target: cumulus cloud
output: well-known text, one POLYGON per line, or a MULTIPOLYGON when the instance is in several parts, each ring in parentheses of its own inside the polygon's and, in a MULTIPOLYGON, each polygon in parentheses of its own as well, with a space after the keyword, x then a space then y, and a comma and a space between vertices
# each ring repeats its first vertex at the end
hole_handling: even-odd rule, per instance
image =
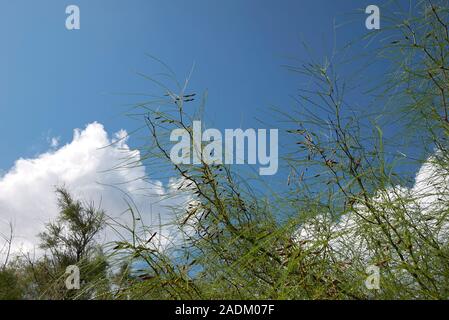
MULTIPOLYGON (((414 230, 411 225, 420 230, 421 234, 430 234, 440 243, 449 243, 449 218, 447 214, 449 199, 449 180, 447 167, 443 169, 438 152, 433 156, 429 157, 416 174, 414 185, 410 188, 399 186, 390 187, 383 190, 378 190, 375 196, 371 199, 370 204, 377 212, 382 214, 382 223, 388 223, 395 226, 396 230, 401 233, 407 228, 414 230)), ((346 261, 352 261, 356 259, 366 262, 371 260, 369 244, 365 233, 367 229, 374 230, 366 220, 373 220, 373 215, 362 202, 354 206, 355 211, 346 213, 336 221, 325 215, 319 215, 311 218, 304 223, 295 234, 296 242, 307 249, 312 249, 327 243, 339 259, 346 261)), ((381 242, 384 236, 381 231, 371 236, 381 242)))
MULTIPOLYGON (((171 206, 181 205, 189 200, 187 196, 169 197, 174 179, 165 187, 160 180, 143 179, 146 175, 145 168, 141 165, 139 151, 130 149, 127 143, 127 133, 123 129, 110 138, 102 124, 96 122, 88 125, 83 129, 75 129, 72 142, 58 148, 59 143, 57 139, 51 141, 51 149, 35 158, 17 160, 12 168, 0 175, 0 233, 7 233, 9 221, 14 225, 14 235, 13 252, 35 250, 38 242, 37 234, 43 230, 46 223, 55 218, 58 213, 55 191, 56 186, 65 186, 75 197, 94 202, 102 207, 113 220, 122 223, 129 224, 130 216, 127 210, 128 206, 125 199, 132 194, 132 201, 141 215, 140 223, 149 226, 163 226, 175 218, 171 206)), ((164 239, 176 237, 174 228, 156 228, 164 239)), ((113 230, 107 230, 104 241, 114 239, 113 230)))

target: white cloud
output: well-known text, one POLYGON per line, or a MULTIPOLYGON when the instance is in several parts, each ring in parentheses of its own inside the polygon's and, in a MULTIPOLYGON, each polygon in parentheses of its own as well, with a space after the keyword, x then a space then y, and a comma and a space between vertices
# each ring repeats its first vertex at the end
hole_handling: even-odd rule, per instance
MULTIPOLYGON (((123 130, 115 134, 114 138, 110 138, 102 125, 96 122, 89 124, 84 130, 74 129, 73 141, 57 149, 60 142, 56 139, 51 141, 52 149, 32 159, 19 159, 11 169, 0 176, 0 232, 7 232, 7 222, 12 222, 14 226, 15 239, 13 247, 14 251, 34 249, 38 242, 36 235, 43 230, 45 224, 57 216, 56 196, 54 191, 56 186, 66 186, 75 197, 95 202, 105 209, 108 215, 124 223, 129 223, 130 215, 125 213, 127 206, 124 200, 126 193, 133 195, 133 201, 142 215, 141 223, 154 226, 168 222, 175 216, 168 206, 180 204, 189 200, 187 196, 169 197, 171 186, 165 188, 161 182, 156 180, 140 179, 146 176, 145 168, 140 164, 140 153, 136 150, 131 150, 127 143, 127 133, 123 130)), ((168 227, 164 227, 161 233, 164 238, 177 231, 168 227)), ((110 229, 106 234, 106 241, 115 237, 110 229)))
MULTIPOLYGON (((413 224, 423 233, 430 232, 439 243, 449 243, 449 218, 446 213, 449 200, 449 184, 448 169, 441 166, 441 162, 435 161, 438 153, 434 156, 429 157, 416 174, 414 186, 410 188, 400 186, 390 187, 384 190, 379 190, 370 202, 377 212, 382 213, 382 219, 387 219, 390 224, 395 226, 401 233, 403 228, 410 228, 408 224, 413 224), (407 215, 398 214, 406 209, 407 215)), ((355 206, 355 211, 347 213, 335 222, 331 217, 320 215, 309 219, 296 231, 295 236, 297 243, 307 249, 319 247, 328 243, 337 256, 346 261, 352 261, 357 258, 367 262, 372 258, 365 233, 368 228, 372 229, 370 224, 364 219, 373 220, 373 215, 362 202, 355 206)), ((373 237, 380 240, 385 236, 380 232, 373 237)))

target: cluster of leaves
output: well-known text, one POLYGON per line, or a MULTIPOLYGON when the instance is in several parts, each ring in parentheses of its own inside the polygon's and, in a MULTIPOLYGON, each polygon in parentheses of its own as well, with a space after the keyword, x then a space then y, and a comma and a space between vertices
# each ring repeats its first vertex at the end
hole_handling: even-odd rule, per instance
POLYGON ((65 188, 57 188, 58 202, 60 213, 57 220, 46 225, 46 231, 40 234, 40 248, 44 250, 44 254, 34 258, 30 252, 17 256, 0 271, 0 299, 87 299, 96 297, 109 291, 109 281, 107 277, 107 270, 108 266, 107 259, 103 253, 101 247, 96 244, 96 237, 105 225, 104 212, 92 204, 83 204, 80 200, 75 200, 65 188), (66 271, 68 266, 77 266, 80 271, 80 290, 68 290, 65 281, 67 277, 66 271))
MULTIPOLYGON (((382 114, 370 118, 354 111, 345 99, 347 87, 340 78, 333 62, 307 63, 290 69, 308 78, 313 85, 311 90, 303 90, 298 99, 298 109, 281 113, 292 127, 287 131, 297 142, 285 159, 289 166, 288 191, 266 194, 254 191, 253 185, 224 164, 175 165, 174 169, 181 178, 180 192, 189 192, 192 196, 183 208, 176 208, 179 218, 175 225, 183 236, 183 243, 170 252, 153 250, 149 277, 140 280, 124 289, 134 298, 156 299, 160 298, 241 299, 258 298, 281 299, 366 299, 447 298, 449 289, 448 238, 448 164, 447 139, 449 132, 447 101, 449 82, 447 76, 449 51, 447 2, 436 3, 420 2, 406 15, 388 17, 391 26, 374 35, 385 34, 390 43, 374 52, 375 58, 389 61, 392 67, 375 92, 376 102, 396 106, 383 116, 391 123, 394 117, 397 127, 414 142, 420 142, 428 152, 415 162, 430 167, 425 187, 408 189, 399 165, 415 160, 401 152, 399 141, 386 138, 382 126, 382 114), (380 290, 370 290, 365 286, 366 268, 371 265, 378 266, 381 274, 380 290)), ((193 145, 192 121, 200 116, 186 112, 184 96, 186 86, 179 86, 177 94, 164 86, 167 92, 164 112, 154 111, 150 104, 141 104, 152 141, 144 150, 144 158, 151 159, 158 156, 167 171, 172 170, 166 136, 174 129, 181 128, 190 133, 193 145)), ((148 259, 145 250, 134 250, 142 259, 148 259)))

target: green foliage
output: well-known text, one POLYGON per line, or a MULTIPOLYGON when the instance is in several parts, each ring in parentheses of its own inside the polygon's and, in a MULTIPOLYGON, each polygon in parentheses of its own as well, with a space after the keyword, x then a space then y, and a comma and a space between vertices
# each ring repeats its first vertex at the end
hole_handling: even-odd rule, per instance
POLYGON ((22 290, 19 279, 17 275, 13 269, 4 269, 0 270, 0 300, 17 300, 22 298, 22 290))
POLYGON ((79 201, 74 200, 65 188, 57 188, 58 199, 58 203, 60 210, 60 214, 56 222, 49 223, 46 227, 46 231, 40 234, 41 242, 40 246, 42 249, 49 250, 57 263, 66 265, 78 263, 83 259, 89 256, 94 248, 94 238, 104 226, 104 212, 94 207, 94 204, 84 205, 79 201))
POLYGON ((90 299, 96 296, 102 295, 110 290, 107 275, 108 262, 100 246, 96 244, 96 237, 105 225, 105 214, 102 209, 95 208, 93 204, 84 204, 78 200, 74 200, 68 191, 64 188, 58 188, 56 192, 58 196, 58 202, 60 213, 56 221, 46 224, 46 231, 40 234, 41 241, 40 247, 46 251, 43 256, 35 258, 28 254, 16 257, 10 265, 11 270, 2 271, 0 285, 2 292, 2 298, 20 299, 90 299), (68 290, 64 284, 67 277, 66 268, 71 265, 76 265, 80 271, 80 280, 81 288, 77 290, 68 290))
MULTIPOLYGON (((94 240, 105 224, 103 211, 77 201, 64 189, 58 189, 60 216, 40 236, 47 255, 36 261, 29 258, 14 272, 5 270, 0 273, 0 298, 4 291, 12 297, 62 299, 96 298, 101 299, 447 299, 449 295, 449 109, 449 38, 448 23, 449 7, 447 1, 419 1, 408 12, 383 15, 390 25, 369 36, 382 37, 386 45, 375 50, 367 59, 371 61, 386 60, 391 67, 384 78, 354 97, 362 95, 363 111, 354 107, 360 101, 348 101, 347 97, 351 84, 341 77, 337 55, 323 63, 312 61, 289 67, 311 85, 301 89, 294 108, 277 112, 290 139, 284 159, 288 176, 280 187, 274 182, 262 181, 244 171, 236 171, 223 164, 175 165, 170 161, 168 138, 173 129, 186 129, 193 142, 192 123, 201 117, 207 95, 202 98, 198 113, 187 108, 185 98, 188 81, 171 89, 158 80, 146 77, 164 90, 153 109, 153 102, 137 104, 135 116, 145 119, 145 142, 141 150, 142 162, 148 169, 177 178, 167 198, 180 200, 173 210, 177 218, 166 226, 140 225, 141 215, 130 201, 131 225, 122 225, 121 239, 99 250, 94 240), (84 287, 78 292, 68 292, 63 288, 64 268, 72 263, 80 266, 84 287), (378 267, 381 275, 379 289, 371 290, 365 286, 368 265, 378 267), (410 166, 422 167, 415 182, 407 171, 410 166), (417 155, 409 150, 419 142, 426 151, 417 155), (177 237, 165 238, 161 228, 168 228, 177 237), (388 128, 393 124, 398 133, 391 137, 388 128), (383 108, 375 109, 365 101, 372 101, 383 108), (26 288, 24 294, 17 288, 26 288)), ((167 75, 174 78, 173 72, 165 65, 167 75)))
POLYGON ((84 299, 91 298, 103 289, 107 289, 107 282, 106 278, 107 266, 106 258, 95 242, 95 238, 105 226, 105 214, 103 210, 95 207, 93 203, 83 204, 80 200, 75 200, 65 188, 57 188, 58 202, 60 213, 56 221, 47 224, 46 231, 40 234, 41 242, 40 247, 48 252, 43 258, 35 263, 30 263, 29 270, 33 275, 35 282, 31 282, 33 286, 37 285, 40 298, 55 299, 84 299), (76 265, 80 270, 81 289, 79 291, 66 289, 64 281, 66 277, 65 272, 69 265, 76 265))
POLYGON ((174 165, 170 162, 166 136, 174 129, 180 128, 192 133, 192 122, 199 116, 186 111, 185 100, 169 98, 184 96, 186 86, 171 90, 161 85, 168 93, 161 100, 165 111, 152 111, 150 104, 137 106, 144 109, 147 128, 152 139, 142 150, 143 159, 157 159, 157 171, 170 172, 174 169, 181 181, 177 194, 190 194, 191 198, 175 210, 179 218, 172 224, 184 241, 168 250, 160 250, 144 233, 139 235, 132 229, 133 242, 121 244, 116 250, 125 250, 132 256, 146 262, 149 267, 143 277, 135 279, 117 297, 152 299, 253 299, 444 299, 448 297, 449 285, 448 243, 449 231, 448 210, 449 206, 447 142, 449 123, 447 116, 449 39, 447 23, 449 10, 445 0, 437 5, 419 1, 408 13, 389 15, 390 26, 375 34, 389 40, 389 44, 375 51, 369 59, 390 61, 391 69, 373 91, 366 90, 366 98, 386 107, 377 113, 364 113, 351 107, 358 102, 348 102, 345 95, 350 87, 339 75, 338 62, 334 58, 323 63, 311 62, 289 68, 314 84, 300 93, 295 110, 279 113, 290 127, 287 131, 295 142, 285 158, 290 172, 285 193, 266 186, 267 192, 255 192, 253 177, 240 176, 225 165, 174 165), (429 170, 423 172, 425 183, 411 188, 400 165, 407 166, 413 161, 429 170), (367 266, 378 266, 381 274, 380 290, 369 290, 365 285, 367 266), (406 155, 406 143, 421 143, 430 149, 418 159, 406 155), (402 137, 389 137, 384 130, 393 122, 402 137))

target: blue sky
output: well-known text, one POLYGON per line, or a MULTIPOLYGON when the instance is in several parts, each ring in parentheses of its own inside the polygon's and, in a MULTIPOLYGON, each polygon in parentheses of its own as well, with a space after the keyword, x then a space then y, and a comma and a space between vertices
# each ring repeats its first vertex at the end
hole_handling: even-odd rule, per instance
MULTIPOLYGON (((309 88, 305 78, 288 71, 285 65, 296 65, 313 60, 317 63, 349 42, 372 32, 366 29, 364 8, 374 3, 382 8, 386 1, 344 0, 131 0, 0 0, 0 37, 3 41, 0 50, 0 233, 5 221, 13 221, 19 240, 15 249, 33 249, 38 242, 36 235, 48 221, 58 215, 54 186, 66 185, 76 196, 99 203, 112 216, 121 218, 127 206, 119 187, 132 195, 137 208, 144 213, 144 224, 157 226, 173 218, 171 207, 184 207, 190 199, 173 197, 182 182, 166 178, 175 175, 157 168, 135 167, 109 170, 126 158, 139 162, 139 154, 123 152, 142 144, 137 135, 105 149, 118 137, 113 135, 123 128, 129 132, 143 124, 126 116, 129 106, 145 99, 130 93, 161 94, 161 90, 137 73, 153 75, 161 72, 161 66, 145 54, 149 54, 162 60, 173 69, 181 82, 196 64, 188 92, 202 93, 208 91, 205 119, 209 128, 280 128, 279 153, 286 152, 287 126, 270 112, 271 106, 290 114, 296 104, 293 98, 300 88, 309 88), (78 5, 81 12, 81 30, 68 31, 65 26, 67 5, 78 5), (54 149, 50 146, 51 137, 60 137, 60 145, 54 149), (306 42, 308 51, 301 44, 306 42)), ((352 107, 381 114, 388 105, 378 105, 361 91, 367 81, 383 81, 387 65, 381 61, 358 73, 361 62, 353 59, 370 52, 382 42, 376 39, 369 43, 362 41, 350 48, 344 64, 338 58, 336 63, 342 75, 358 74, 355 85, 362 85, 345 97, 352 107)), ((275 177, 267 176, 262 186, 281 192, 287 188, 288 171, 281 168, 275 177)), ((384 133, 399 135, 402 131, 393 124, 384 133)), ((405 166, 401 164, 414 178, 417 166, 405 166)), ((173 229, 164 230, 168 239, 173 229)), ((328 115, 318 114, 325 119, 328 115)))
POLYGON ((332 51, 334 41, 334 21, 346 24, 337 30, 337 45, 341 45, 352 38, 366 33, 363 14, 353 15, 357 10, 368 6, 369 1, 343 0, 339 1, 321 0, 228 0, 224 1, 212 0, 157 0, 70 0, 9 1, 2 0, 0 6, 0 37, 4 40, 0 52, 0 151, 0 169, 8 170, 19 157, 31 157, 48 149, 47 137, 60 136, 63 143, 71 140, 74 128, 81 128, 94 120, 104 124, 107 132, 114 132, 121 128, 131 130, 138 124, 124 116, 126 104, 136 102, 136 97, 119 94, 136 92, 154 93, 154 86, 137 75, 136 71, 151 74, 160 70, 156 63, 145 56, 146 52, 163 60, 183 79, 195 62, 195 69, 190 88, 197 93, 208 89, 207 119, 218 128, 254 127, 259 125, 255 118, 270 121, 270 116, 262 111, 274 104, 286 108, 292 104, 289 95, 294 94, 300 85, 299 79, 280 66, 292 62, 291 58, 307 61, 308 55, 301 45, 304 40, 318 57, 332 51), (81 30, 69 31, 65 29, 65 7, 71 4, 77 4, 81 11, 81 30))

